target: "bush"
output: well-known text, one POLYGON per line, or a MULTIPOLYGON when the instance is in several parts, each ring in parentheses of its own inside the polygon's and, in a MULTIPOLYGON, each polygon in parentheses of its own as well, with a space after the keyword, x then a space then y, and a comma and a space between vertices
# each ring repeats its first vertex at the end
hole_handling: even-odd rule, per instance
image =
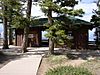
POLYGON ((58 66, 58 67, 51 69, 48 70, 45 75, 92 75, 92 73, 87 70, 87 69, 79 67, 67 66, 58 66))

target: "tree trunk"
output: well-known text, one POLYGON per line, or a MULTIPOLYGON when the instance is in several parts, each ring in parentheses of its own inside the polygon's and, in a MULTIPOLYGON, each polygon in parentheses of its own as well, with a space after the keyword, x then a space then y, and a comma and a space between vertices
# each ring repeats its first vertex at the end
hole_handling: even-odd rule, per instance
MULTIPOLYGON (((7 31, 7 18, 4 16, 3 17, 3 21, 4 27, 3 25, 4 29, 4 33, 3 37, 4 35, 3 40, 3 49, 8 49, 9 47, 8 48, 8 44, 7 31)), ((4 15, 6 14, 5 11, 7 11, 7 7, 5 6, 3 7, 4 13, 4 15)))
POLYGON ((54 42, 52 38, 50 38, 49 41, 49 54, 54 54, 54 42))
POLYGON ((28 45, 28 35, 29 27, 25 27, 24 30, 24 34, 22 46, 22 52, 24 53, 28 51, 27 49, 28 45))
MULTIPOLYGON (((22 50, 23 52, 27 52, 28 50, 27 51, 28 43, 28 39, 29 27, 30 24, 27 24, 27 26, 25 26, 24 31, 24 35, 23 39, 22 50)), ((28 0, 27 9, 27 13, 26 11, 27 15, 26 17, 29 19, 30 19, 31 13, 32 1, 33 0, 28 0)))
POLYGON ((9 45, 13 45, 13 31, 11 27, 12 23, 12 9, 8 9, 10 10, 9 19, 9 45))
MULTIPOLYGON (((54 54, 54 42, 53 38, 49 38, 49 54, 54 54)), ((49 26, 53 25, 52 12, 49 8, 48 12, 48 16, 47 14, 48 18, 48 23, 51 25, 49 26)))
POLYGON ((13 45, 13 37, 12 28, 10 26, 9 31, 9 45, 13 45))

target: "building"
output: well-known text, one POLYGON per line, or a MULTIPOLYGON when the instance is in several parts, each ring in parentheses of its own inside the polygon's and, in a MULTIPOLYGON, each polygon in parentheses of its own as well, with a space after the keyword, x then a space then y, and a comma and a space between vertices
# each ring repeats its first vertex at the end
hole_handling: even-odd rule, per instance
MULTIPOLYGON (((73 48, 83 49, 88 48, 88 30, 91 29, 93 28, 91 27, 93 27, 91 23, 80 19, 74 18, 70 18, 71 21, 72 19, 73 25, 78 26, 78 29, 76 29, 68 30, 71 35, 72 37, 73 35, 73 45, 74 43, 73 48)), ((48 18, 41 18, 40 17, 39 22, 37 25, 33 25, 33 27, 31 24, 29 31, 28 46, 42 46, 42 42, 41 44, 42 38, 42 32, 40 31, 44 31, 46 28, 44 25, 45 22, 46 24, 48 20, 46 19, 48 18)), ((15 29, 15 34, 16 38, 15 45, 20 46, 21 46, 23 39, 22 41, 23 37, 23 29, 15 29)))

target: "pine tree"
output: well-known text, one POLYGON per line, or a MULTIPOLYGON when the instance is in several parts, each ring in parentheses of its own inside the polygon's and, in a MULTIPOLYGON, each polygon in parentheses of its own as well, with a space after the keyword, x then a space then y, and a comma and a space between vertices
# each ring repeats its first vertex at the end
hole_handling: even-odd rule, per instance
MULTIPOLYGON (((4 34, 3 47, 4 49, 8 48, 8 31, 7 33, 8 29, 9 27, 9 31, 12 33, 11 28, 12 27, 12 23, 15 21, 11 19, 14 19, 17 14, 18 17, 17 13, 19 13, 19 9, 21 8, 20 0, 15 0, 17 1, 13 0, 0 0, 1 4, 0 2, 1 5, 0 5, 2 9, 1 8, 0 15, 3 19, 3 23, 4 27, 3 25, 4 29, 4 34)), ((9 43, 12 43, 12 35, 13 34, 10 35, 11 37, 9 37, 11 42, 9 43)))
POLYGON ((6 14, 7 12, 7 8, 6 1, 2 0, 0 1, 1 3, 0 2, 1 5, 1 9, 2 13, 1 14, 3 15, 1 15, 3 19, 3 27, 4 31, 3 36, 4 34, 3 39, 3 49, 8 49, 8 47, 9 49, 8 44, 7 31, 7 26, 8 28, 7 22, 8 22, 6 14))
POLYGON ((17 14, 15 15, 16 11, 18 13, 19 11, 17 10, 21 10, 22 4, 21 6, 20 0, 15 0, 17 1, 11 0, 9 0, 7 5, 8 7, 8 20, 9 24, 8 25, 9 31, 8 36, 9 34, 9 45, 12 45, 13 43, 13 28, 12 30, 13 22, 13 16, 18 16, 17 15, 17 14), (12 9, 12 7, 13 7, 13 8, 12 9))
MULTIPOLYGON (((42 10, 48 18, 48 22, 49 26, 52 26, 53 25, 53 21, 52 14, 53 8, 55 5, 53 2, 53 0, 42 0, 42 2, 40 4, 42 10)), ((54 52, 54 39, 50 37, 49 38, 49 54, 53 54, 54 52)), ((53 31, 52 35, 54 33, 53 31)))
POLYGON ((65 24, 65 28, 68 29, 69 29, 69 26, 71 29, 71 23, 72 23, 68 18, 72 16, 74 17, 75 16, 82 16, 82 14, 84 14, 83 10, 82 9, 76 10, 74 10, 74 6, 79 3, 77 2, 79 1, 73 0, 53 0, 55 1, 51 0, 42 0, 42 2, 40 2, 40 5, 42 10, 48 18, 48 24, 47 25, 49 29, 47 30, 48 32, 47 37, 48 35, 49 41, 49 48, 50 54, 53 54, 54 52, 54 45, 55 39, 59 38, 57 39, 63 39, 64 41, 64 38, 68 35, 64 32, 66 32, 66 30, 64 30, 64 26, 65 24), (60 20, 56 19, 56 20, 60 21, 60 23, 56 21, 55 20, 54 18, 53 20, 52 13, 53 12, 54 12, 58 14, 59 18, 62 17, 63 17, 61 21, 61 18, 60 20), (60 36, 65 36, 63 38, 60 36), (60 29, 59 27, 60 24, 60 29), (58 38, 55 38, 56 37, 58 38))
MULTIPOLYGON (((10 27, 20 28, 24 29, 24 34, 22 47, 22 51, 25 52, 27 51, 27 48, 28 44, 27 46, 28 40, 28 34, 29 26, 31 22, 30 20, 31 12, 32 0, 27 0, 29 1, 25 0, 0 0, 1 2, 1 6, 7 7, 4 9, 4 12, 1 12, 2 17, 5 17, 3 18, 4 24, 4 29, 5 27, 4 32, 5 33, 4 36, 5 37, 4 40, 5 40, 6 37, 6 41, 4 41, 4 45, 5 47, 4 48, 6 47, 7 48, 6 46, 8 46, 8 40, 7 35, 8 37, 7 31, 7 27, 8 25, 7 24, 9 23, 9 27, 10 27), (25 5, 26 1, 27 3, 27 9, 24 7, 22 6, 25 5), (23 11, 26 11, 26 14, 23 13, 23 11)), ((9 35, 9 37, 10 39, 9 40, 10 45, 12 42, 12 38, 11 39, 10 37, 13 37, 11 36, 13 35, 9 35)), ((11 28, 9 30, 10 34, 12 33, 12 32, 11 28)))
MULTIPOLYGON (((4 34, 3 41, 3 49, 8 49, 8 44, 7 31, 7 26, 8 28, 7 21, 7 17, 5 16, 3 16, 3 23, 4 27, 3 25, 4 30, 4 34)), ((3 7, 4 15, 6 15, 7 8, 8 7, 4 5, 3 7)))
MULTIPOLYGON (((27 52, 28 40, 28 35, 30 22, 28 22, 24 29, 24 34, 22 47, 23 52, 27 52)), ((28 0, 27 6, 26 17, 29 21, 30 20, 31 14, 32 1, 33 0, 28 0)))

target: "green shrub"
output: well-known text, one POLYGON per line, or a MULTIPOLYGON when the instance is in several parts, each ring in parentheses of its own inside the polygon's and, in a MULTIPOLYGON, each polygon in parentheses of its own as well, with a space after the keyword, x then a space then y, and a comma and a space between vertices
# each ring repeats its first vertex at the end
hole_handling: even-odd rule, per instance
POLYGON ((67 66, 58 66, 58 67, 51 69, 48 70, 45 75, 92 75, 92 73, 87 70, 87 69, 79 67, 67 66))

